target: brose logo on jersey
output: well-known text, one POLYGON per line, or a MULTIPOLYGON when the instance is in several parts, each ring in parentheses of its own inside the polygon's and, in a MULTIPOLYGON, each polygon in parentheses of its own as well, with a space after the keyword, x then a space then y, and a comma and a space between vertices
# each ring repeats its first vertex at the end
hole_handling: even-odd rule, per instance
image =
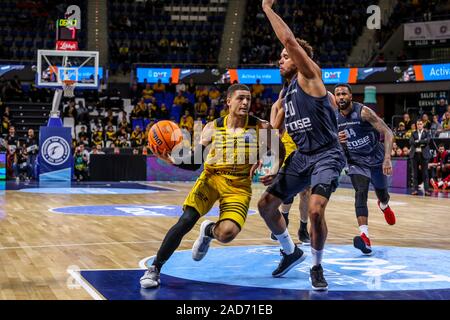
POLYGON ((305 130, 312 129, 312 126, 311 121, 309 117, 305 117, 307 118, 300 119, 289 123, 286 123, 286 126, 288 126, 290 130, 291 131, 295 131, 304 129, 305 130))
POLYGON ((366 145, 370 143, 370 138, 369 136, 365 136, 365 137, 352 141, 347 141, 347 145, 350 149, 354 148, 358 148, 366 145))

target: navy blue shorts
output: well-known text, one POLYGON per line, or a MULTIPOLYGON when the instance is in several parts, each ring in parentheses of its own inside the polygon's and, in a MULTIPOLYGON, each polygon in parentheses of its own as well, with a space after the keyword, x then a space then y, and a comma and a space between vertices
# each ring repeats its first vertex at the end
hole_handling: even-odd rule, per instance
POLYGON ((330 185, 333 193, 336 190, 340 174, 345 165, 345 159, 343 151, 338 147, 333 147, 325 151, 311 155, 302 154, 298 150, 294 152, 286 159, 285 164, 279 171, 272 184, 268 187, 266 191, 282 200, 284 202, 293 197, 298 193, 304 191, 309 185, 312 188, 319 184, 330 185))
POLYGON ((356 164, 350 164, 348 170, 348 176, 355 175, 362 175, 370 179, 373 186, 377 189, 388 189, 388 181, 387 177, 383 173, 382 165, 381 164, 377 166, 372 167, 368 167, 356 164))

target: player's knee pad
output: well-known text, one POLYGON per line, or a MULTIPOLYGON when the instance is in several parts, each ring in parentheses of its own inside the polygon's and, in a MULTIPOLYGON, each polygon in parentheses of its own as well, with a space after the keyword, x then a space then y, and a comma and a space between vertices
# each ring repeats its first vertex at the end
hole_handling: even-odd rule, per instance
POLYGON ((355 205, 356 215, 357 217, 362 216, 368 217, 368 208, 367 203, 368 195, 368 191, 364 190, 357 190, 355 194, 355 205))
POLYGON ((390 196, 387 189, 375 189, 375 194, 376 192, 377 197, 380 201, 381 203, 386 204, 389 202, 390 196))
POLYGON ((334 190, 335 188, 333 185, 329 184, 318 184, 312 188, 312 194, 315 194, 320 195, 328 199, 330 198, 331 194, 334 190))

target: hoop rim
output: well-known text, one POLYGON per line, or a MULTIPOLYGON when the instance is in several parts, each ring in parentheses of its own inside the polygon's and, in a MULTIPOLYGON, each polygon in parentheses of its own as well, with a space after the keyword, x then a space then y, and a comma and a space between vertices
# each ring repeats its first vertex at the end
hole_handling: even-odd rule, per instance
POLYGON ((69 85, 69 86, 74 84, 78 81, 67 79, 65 80, 61 80, 61 82, 65 85, 69 85))

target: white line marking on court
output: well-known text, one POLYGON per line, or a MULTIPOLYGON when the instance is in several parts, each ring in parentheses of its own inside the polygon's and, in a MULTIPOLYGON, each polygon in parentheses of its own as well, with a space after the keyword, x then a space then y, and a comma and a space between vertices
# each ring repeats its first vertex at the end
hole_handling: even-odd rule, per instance
POLYGON ((75 281, 79 283, 94 300, 106 300, 89 285, 81 275, 81 274, 76 272, 76 271, 69 269, 68 268, 68 272, 75 281))
MULTIPOLYGON (((162 239, 160 240, 137 241, 121 242, 110 242, 88 243, 78 243, 62 244, 40 245, 18 246, 4 247, 0 247, 0 250, 28 249, 52 248, 63 247, 90 246, 113 245, 139 244, 152 243, 161 243, 162 239)), ((450 237, 402 237, 393 237, 389 238, 383 237, 371 237, 372 240, 405 240, 412 241, 416 240, 437 241, 450 241, 450 237)), ((242 239, 234 239, 233 242, 242 241, 262 241, 266 242, 271 241, 266 237, 264 238, 242 239)), ((345 238, 339 237, 341 238, 327 238, 327 240, 336 240, 343 241, 347 242, 352 240, 352 237, 345 238)), ((194 238, 193 240, 182 240, 182 242, 195 242, 194 238)), ((274 243, 273 241, 270 242, 274 243)))

